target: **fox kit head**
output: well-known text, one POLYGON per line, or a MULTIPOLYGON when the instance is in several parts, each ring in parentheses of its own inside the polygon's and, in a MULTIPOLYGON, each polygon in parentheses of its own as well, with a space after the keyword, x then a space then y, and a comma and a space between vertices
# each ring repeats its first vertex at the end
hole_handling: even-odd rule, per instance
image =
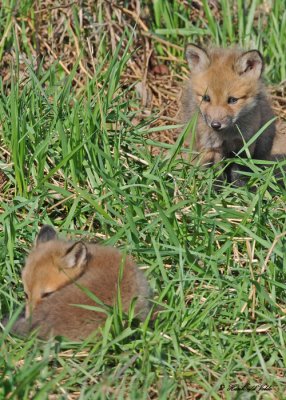
POLYGON ((256 101, 255 97, 258 93, 260 88, 260 79, 263 68, 263 60, 261 54, 256 50, 244 52, 236 49, 225 50, 221 49, 206 50, 190 43, 186 48, 186 58, 192 73, 191 76, 191 85, 195 100, 206 123, 209 127, 216 131, 222 131, 236 123, 241 114, 250 110, 256 105, 256 101))
POLYGON ((41 229, 37 237, 35 245, 28 257, 24 268, 22 272, 22 277, 26 298, 26 318, 29 317, 36 305, 49 295, 79 277, 85 269, 87 262, 87 249, 84 243, 79 241, 73 243, 64 241, 57 239, 57 235, 55 231, 52 227, 45 225, 41 229))

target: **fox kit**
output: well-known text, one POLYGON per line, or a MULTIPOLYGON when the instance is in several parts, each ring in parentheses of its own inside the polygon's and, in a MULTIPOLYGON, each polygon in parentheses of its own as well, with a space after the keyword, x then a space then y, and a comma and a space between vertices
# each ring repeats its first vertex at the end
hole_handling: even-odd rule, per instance
POLYGON ((135 305, 135 312, 141 320, 146 317, 150 309, 148 298, 150 294, 149 286, 144 276, 131 259, 127 256, 123 267, 123 275, 119 278, 122 261, 122 256, 117 249, 83 242, 71 242, 58 239, 55 230, 46 224, 40 231, 34 247, 28 257, 22 273, 22 277, 26 298, 26 316, 17 320, 12 332, 22 335, 28 334, 32 330, 38 329, 38 335, 45 339, 52 335, 61 335, 73 340, 82 340, 104 323, 107 315, 103 312, 87 309, 91 306, 100 307, 84 290, 85 289, 91 292, 103 303, 110 306, 115 304, 117 296, 117 287, 120 286, 121 301, 123 311, 127 312, 133 299, 137 298, 135 305), (86 309, 74 305, 86 305, 86 309))
MULTIPOLYGON (((198 112, 198 119, 195 140, 195 151, 201 153, 201 163, 213 164, 224 158, 233 158, 244 147, 244 141, 248 142, 264 125, 274 117, 261 78, 263 67, 263 59, 258 50, 244 51, 237 49, 204 49, 192 44, 186 46, 186 56, 191 72, 191 77, 182 97, 182 112, 183 122, 187 122, 194 115, 198 112)), ((273 121, 263 132, 248 148, 252 158, 263 160, 269 159, 275 134, 275 125, 273 121)), ((227 172, 227 181, 232 182, 237 179, 236 171, 238 166, 233 164, 227 172)))

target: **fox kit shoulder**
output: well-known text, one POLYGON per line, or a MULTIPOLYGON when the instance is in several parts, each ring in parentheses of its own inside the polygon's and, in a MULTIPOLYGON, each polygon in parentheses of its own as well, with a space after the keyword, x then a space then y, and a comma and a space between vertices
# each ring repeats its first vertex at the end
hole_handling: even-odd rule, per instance
POLYGON ((58 239, 56 233, 52 227, 44 226, 40 231, 34 247, 28 257, 22 273, 23 284, 26 296, 26 317, 18 320, 14 328, 14 332, 23 335, 37 328, 40 337, 45 338, 51 335, 61 335, 73 340, 79 340, 86 337, 105 322, 106 313, 75 306, 82 305, 100 307, 86 292, 86 290, 94 294, 99 301, 107 305, 112 306, 116 304, 119 286, 123 312, 128 310, 132 301, 136 297, 135 312, 139 318, 144 319, 150 310, 150 303, 148 299, 151 293, 147 280, 129 256, 125 258, 117 249, 84 242, 83 241, 73 242, 58 239))
MULTIPOLYGON (((186 56, 191 72, 190 80, 183 92, 182 99, 181 115, 184 123, 188 121, 196 114, 198 114, 195 141, 195 151, 202 154, 202 163, 214 163, 223 158, 233 158, 244 145, 244 142, 248 142, 262 127, 274 117, 261 77, 263 69, 263 58, 258 50, 244 51, 236 48, 230 49, 215 48, 211 49, 204 49, 190 43, 186 48, 186 56)), ((253 158, 262 160, 269 159, 275 134, 275 125, 273 121, 249 147, 250 154, 253 158)))

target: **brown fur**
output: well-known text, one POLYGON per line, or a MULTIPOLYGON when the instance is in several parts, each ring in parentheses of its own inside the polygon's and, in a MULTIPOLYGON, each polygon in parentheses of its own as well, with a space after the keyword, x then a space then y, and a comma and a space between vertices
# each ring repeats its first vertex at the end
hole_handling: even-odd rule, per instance
POLYGON ((275 156, 280 156, 281 159, 281 154, 286 154, 286 122, 281 120, 277 122, 277 129, 273 144, 271 153, 273 158, 275 158, 275 156))
MULTIPOLYGON (((26 311, 26 318, 19 318, 14 327, 14 332, 19 334, 24 335, 37 328, 39 336, 46 339, 51 335, 61 335, 73 340, 80 340, 85 338, 106 321, 106 313, 77 307, 76 304, 98 307, 102 307, 92 300, 80 287, 87 288, 101 301, 105 304, 111 306, 115 304, 117 296, 117 288, 119 281, 119 271, 122 260, 122 255, 117 249, 81 242, 71 242, 57 239, 52 227, 44 226, 40 232, 35 246, 29 255, 22 273, 23 282, 27 298, 26 311)), ((127 312, 133 299, 137 298, 135 309, 137 316, 144 320, 150 309, 150 304, 147 298, 150 297, 150 288, 144 276, 129 256, 127 257, 124 265, 122 279, 120 283, 120 291, 123 311, 127 312)))
MULTIPOLYGON (((191 76, 183 93, 181 115, 183 122, 188 122, 198 111, 198 120, 195 138, 195 151, 201 154, 201 164, 213 164, 221 159, 234 157, 244 145, 241 135, 247 143, 263 125, 274 117, 272 110, 261 79, 261 74, 263 67, 263 61, 259 52, 255 50, 247 52, 237 49, 202 49, 194 45, 188 45, 186 49, 186 55, 191 71, 191 76), (235 102, 231 103, 234 97, 235 102)), ((255 159, 269 160, 275 132, 275 126, 274 121, 258 138, 249 148, 251 156, 255 159)), ((233 173, 229 171, 228 180, 233 181, 233 173)), ((190 141, 190 136, 186 139, 187 145, 190 141)))

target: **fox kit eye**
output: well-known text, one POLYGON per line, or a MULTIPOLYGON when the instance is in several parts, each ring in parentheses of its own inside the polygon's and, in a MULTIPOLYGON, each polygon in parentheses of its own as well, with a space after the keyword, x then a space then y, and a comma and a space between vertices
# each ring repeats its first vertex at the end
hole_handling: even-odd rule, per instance
POLYGON ((228 100, 228 104, 233 104, 237 103, 238 99, 238 98, 233 97, 229 97, 228 100))
POLYGON ((203 95, 202 97, 202 101, 206 102, 210 102, 210 97, 207 95, 203 95))
POLYGON ((51 295, 53 292, 46 292, 42 294, 41 297, 41 298, 45 298, 51 295))
POLYGON ((25 291, 24 296, 25 294, 25 299, 28 300, 28 295, 25 291))

